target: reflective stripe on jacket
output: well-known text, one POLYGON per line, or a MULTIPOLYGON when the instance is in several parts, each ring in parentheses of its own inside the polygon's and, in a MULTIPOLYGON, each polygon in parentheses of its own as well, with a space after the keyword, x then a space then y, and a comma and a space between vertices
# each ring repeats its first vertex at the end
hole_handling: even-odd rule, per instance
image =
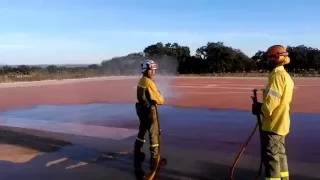
POLYGON ((163 95, 159 92, 155 84, 154 80, 151 79, 147 77, 143 76, 139 81, 137 87, 137 98, 139 102, 146 105, 150 105, 154 103, 155 103, 160 105, 164 103, 164 99, 163 95))
POLYGON ((262 127, 263 130, 273 132, 280 135, 286 135, 289 133, 290 125, 290 104, 292 100, 294 86, 294 82, 283 66, 279 66, 272 71, 269 76, 269 80, 267 85, 264 91, 263 95, 262 114, 263 114, 262 127))

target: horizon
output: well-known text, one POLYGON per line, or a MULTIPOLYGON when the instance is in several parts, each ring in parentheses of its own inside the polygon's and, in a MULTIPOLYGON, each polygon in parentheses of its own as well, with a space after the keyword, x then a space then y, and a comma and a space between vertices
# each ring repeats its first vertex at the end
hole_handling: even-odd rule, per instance
MULTIPOLYGON (((259 50, 265 50, 269 45, 280 44, 293 46, 304 45, 319 48, 320 44, 317 40, 320 35, 320 26, 315 23, 320 14, 318 10, 320 2, 314 0, 306 1, 287 1, 285 10, 282 6, 268 6, 263 2, 248 0, 239 2, 235 0, 221 1, 200 0, 196 1, 190 0, 181 0, 171 1, 165 0, 157 2, 150 2, 146 0, 131 1, 127 0, 109 1, 97 0, 89 1, 81 0, 75 1, 49 0, 45 1, 37 0, 24 1, 20 0, 0 1, 0 64, 9 65, 36 65, 48 64, 53 65, 68 64, 100 64, 102 61, 132 53, 142 52, 145 47, 158 42, 167 43, 177 43, 183 46, 188 46, 191 51, 191 56, 195 54, 196 49, 209 43, 221 41, 226 45, 241 50, 251 58, 259 50)), ((267 4, 279 4, 274 0, 270 0, 267 4)))

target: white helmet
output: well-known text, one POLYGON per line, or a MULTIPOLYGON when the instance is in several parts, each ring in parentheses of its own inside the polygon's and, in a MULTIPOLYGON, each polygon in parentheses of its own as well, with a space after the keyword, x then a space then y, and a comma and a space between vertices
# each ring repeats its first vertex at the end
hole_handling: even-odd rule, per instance
POLYGON ((141 72, 143 73, 148 70, 154 69, 155 71, 157 68, 157 64, 152 60, 145 60, 141 62, 141 72))

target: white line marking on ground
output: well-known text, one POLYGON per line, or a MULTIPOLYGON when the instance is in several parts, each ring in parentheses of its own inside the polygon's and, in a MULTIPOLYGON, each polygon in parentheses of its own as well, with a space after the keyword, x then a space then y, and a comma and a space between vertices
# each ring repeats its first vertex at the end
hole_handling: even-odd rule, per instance
POLYGON ((320 85, 297 85, 295 86, 302 87, 320 87, 320 85))
POLYGON ((18 118, 1 118, 0 125, 12 127, 16 127, 33 129, 61 133, 78 135, 85 136, 104 138, 118 140, 122 140, 138 133, 138 129, 131 129, 123 128, 109 127, 93 125, 82 124, 74 123, 65 123, 50 121, 32 119, 18 118))
POLYGON ((67 160, 69 159, 67 158, 63 158, 59 159, 56 160, 52 161, 51 161, 46 164, 46 167, 50 167, 50 166, 58 164, 67 160))
POLYGON ((254 86, 258 86, 263 87, 266 85, 260 84, 242 84, 228 83, 223 84, 225 83, 218 84, 220 83, 214 85, 216 86, 220 86, 224 87, 231 86, 251 86, 249 87, 254 86))
POLYGON ((246 90, 251 90, 255 88, 256 87, 215 87, 211 89, 230 89, 230 90, 234 89, 238 89, 241 90, 239 89, 246 90))
POLYGON ((217 84, 207 84, 206 87, 208 88, 217 87, 219 85, 217 84))
POLYGON ((266 85, 261 85, 245 84, 203 84, 199 85, 175 85, 171 87, 182 88, 199 88, 197 89, 202 88, 214 88, 212 89, 217 88, 241 88, 238 86, 249 86, 247 87, 240 87, 243 88, 248 89, 250 87, 251 89, 258 86, 260 87, 264 87, 266 85))
POLYGON ((229 94, 252 94, 252 92, 248 91, 250 92, 241 92, 237 91, 239 92, 183 92, 183 94, 197 94, 210 95, 214 95, 229 94))
POLYGON ((85 166, 89 164, 86 162, 78 162, 77 164, 73 165, 71 165, 65 168, 66 169, 73 169, 79 167, 85 166))
MULTIPOLYGON (((246 90, 259 89, 259 88, 261 89, 265 87, 265 85, 261 85, 259 84, 255 85, 249 84, 200 84, 198 85, 173 85, 170 87, 177 88, 182 88, 199 89, 241 89, 246 90), (243 86, 245 87, 240 87, 243 86)), ((298 85, 294 87, 294 89, 298 89, 300 86, 305 87, 316 87, 320 86, 320 85, 298 85)), ((133 89, 137 89, 136 85, 135 87, 134 85, 133 89)))
POLYGON ((205 88, 205 86, 191 85, 174 85, 171 87, 182 88, 205 88))
POLYGON ((136 79, 138 77, 132 76, 110 76, 106 77, 98 77, 88 78, 70 79, 52 80, 33 81, 23 82, 15 82, 5 83, 1 83, 0 88, 4 88, 21 87, 43 86, 46 85, 57 85, 75 83, 79 82, 106 81, 115 81, 132 79, 136 79))

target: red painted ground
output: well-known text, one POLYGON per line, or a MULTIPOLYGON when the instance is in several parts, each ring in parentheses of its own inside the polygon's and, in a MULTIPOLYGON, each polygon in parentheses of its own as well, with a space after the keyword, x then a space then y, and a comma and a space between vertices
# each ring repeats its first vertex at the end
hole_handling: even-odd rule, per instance
MULTIPOLYGON (((50 85, 23 87, 8 87, 0 88, 0 110, 5 110, 25 107, 43 104, 72 104, 95 103, 114 103, 135 102, 135 87, 138 79, 114 80, 105 80, 100 80, 75 82, 57 85, 50 85)), ((223 126, 209 126, 208 124, 191 126, 202 131, 192 131, 194 134, 188 131, 188 137, 178 137, 177 133, 185 133, 184 128, 185 119, 180 119, 177 125, 170 129, 166 129, 164 139, 165 143, 170 144, 178 144, 182 142, 186 143, 186 148, 180 149, 169 146, 167 150, 174 153, 169 153, 168 157, 173 164, 165 174, 175 174, 184 172, 178 176, 187 177, 189 171, 194 170, 193 168, 185 169, 173 162, 183 162, 188 165, 194 163, 191 159, 187 158, 191 154, 196 154, 197 158, 197 162, 201 160, 204 162, 210 160, 211 164, 204 164, 199 169, 208 169, 203 171, 207 173, 205 177, 223 177, 231 164, 233 159, 229 153, 221 152, 225 147, 229 147, 233 144, 233 149, 239 146, 235 143, 244 141, 244 124, 233 126, 233 132, 237 132, 237 137, 232 133, 225 133, 223 126), (212 147, 212 151, 202 151, 193 149, 197 143, 202 145, 208 148, 212 147), (212 136, 223 138, 222 142, 218 142, 220 138, 215 139, 207 134, 209 131, 212 136), (195 134, 194 138, 190 137, 195 134)), ((157 82, 160 89, 168 98, 166 98, 166 104, 185 107, 197 107, 250 110, 251 106, 251 97, 253 88, 262 89, 266 83, 266 79, 252 79, 210 78, 161 78, 157 82)), ((39 172, 45 172, 48 177, 54 177, 60 179, 64 177, 79 179, 87 179, 93 173, 110 180, 112 174, 118 174, 117 179, 121 176, 128 176, 121 179, 129 179, 132 175, 127 171, 125 173, 113 171, 110 173, 104 166, 91 166, 87 169, 76 169, 72 171, 60 170, 61 166, 68 166, 70 162, 64 162, 54 171, 46 166, 48 161, 57 160, 65 156, 53 153, 41 156, 37 156, 36 160, 30 161, 36 154, 50 148, 45 147, 41 148, 35 148, 35 152, 28 149, 18 149, 18 150, 30 155, 19 160, 22 162, 29 162, 20 166, 8 163, 6 169, 9 173, 5 175, 11 179, 21 179, 26 177, 39 178, 39 172), (23 166, 28 166, 28 168, 20 168, 23 166), (63 173, 59 177, 58 173, 63 173)), ((320 112, 320 108, 317 97, 320 95, 320 79, 295 79, 296 88, 292 105, 292 112, 304 112, 309 113, 320 112)), ((293 140, 289 142, 291 153, 301 149, 304 152, 315 152, 318 147, 314 142, 316 138, 307 133, 298 134, 295 138, 296 131, 291 136, 293 140), (308 146, 303 146, 303 142, 308 146), (300 140, 296 138, 299 135, 300 140)), ((316 169, 320 166, 315 163, 307 163, 299 161, 294 162, 292 157, 292 171, 304 175, 313 172, 307 177, 317 177, 316 169)), ((28 133, 38 136, 50 136, 77 142, 74 136, 61 135, 60 137, 54 133, 40 132, 36 133, 32 131, 28 133)), ((255 168, 259 160, 248 157, 249 163, 243 162, 242 167, 248 169, 240 169, 244 171, 255 168)), ((0 151, 0 157, 6 157, 8 161, 14 161, 7 157, 10 157, 14 160, 18 153, 7 154, 14 149, 12 146, 6 145, 5 155, 0 151)), ((10 140, 8 144, 12 143, 13 139, 15 143, 25 138, 25 135, 9 134, 6 138, 10 140), (20 138, 12 138, 17 135, 20 138)), ((84 141, 90 144, 98 144, 105 149, 112 146, 103 139, 95 143, 91 139, 84 141)), ((303 155, 305 159, 318 158, 313 155, 307 153, 303 155)), ((302 176, 294 179, 314 180, 316 178, 308 178, 302 176)), ((197 176, 203 174, 199 172, 193 172, 195 179, 201 179, 197 176)), ((80 152, 78 149, 70 151, 74 153, 80 152)), ((7 132, 4 127, 2 138, 7 132)), ((128 143, 131 147, 134 137, 128 143)), ((25 132, 30 130, 24 129, 18 132, 25 132)), ((253 141, 251 146, 258 147, 253 141)), ((30 146, 38 146, 32 142, 30 146)), ((225 125, 230 125, 230 122, 225 122, 225 125)), ((130 160, 128 167, 132 165, 130 160)), ((84 157, 82 154, 78 157, 84 157)))
MULTIPOLYGON (((124 80, 108 80, 66 83, 62 85, 49 85, 25 87, 20 87, 0 88, 0 109, 4 110, 6 109, 17 108, 42 104, 73 104, 105 102, 111 103, 130 102, 135 102, 135 88, 138 79, 128 79, 124 80)), ((177 106, 186 107, 226 108, 246 110, 250 110, 251 102, 252 88, 262 89, 266 83, 266 79, 246 79, 240 78, 236 79, 226 78, 171 78, 165 79, 161 78, 158 84, 159 88, 164 87, 166 91, 175 94, 174 98, 167 98, 165 103, 177 106)), ((295 89, 292 107, 292 112, 304 112, 308 113, 315 112, 320 112, 320 107, 318 104, 318 97, 320 94, 320 79, 293 79, 298 89, 295 89)))

